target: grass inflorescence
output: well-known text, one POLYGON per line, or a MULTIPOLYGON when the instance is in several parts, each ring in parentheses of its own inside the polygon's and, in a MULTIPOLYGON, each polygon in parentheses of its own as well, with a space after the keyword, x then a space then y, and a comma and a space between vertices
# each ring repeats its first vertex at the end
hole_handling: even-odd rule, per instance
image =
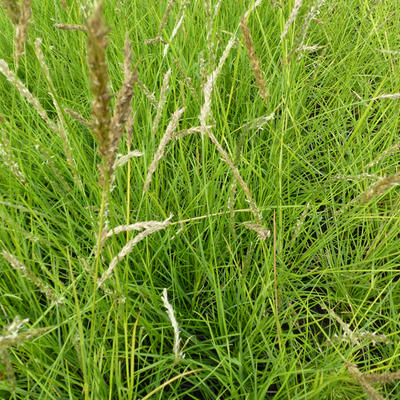
POLYGON ((397 398, 399 390, 399 231, 400 216, 398 156, 399 92, 398 65, 400 28, 396 24, 400 11, 395 2, 306 0, 275 1, 263 0, 232 2, 227 0, 97 1, 2 0, 0 11, 1 34, 0 49, 0 337, 0 399, 78 399, 314 399, 397 398))

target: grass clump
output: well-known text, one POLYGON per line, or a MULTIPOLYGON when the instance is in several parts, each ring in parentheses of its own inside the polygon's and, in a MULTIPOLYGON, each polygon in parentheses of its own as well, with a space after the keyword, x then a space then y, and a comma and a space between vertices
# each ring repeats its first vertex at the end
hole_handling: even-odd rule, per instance
POLYGON ((1 1, 0 86, 0 300, 0 399, 28 399, 313 399, 396 398, 399 387, 399 278, 398 126, 399 122, 398 26, 394 23, 400 12, 394 3, 363 1, 202 1, 80 2, 1 1), (25 44, 16 61, 16 32, 25 44), (14 31, 23 20, 25 28, 14 31))

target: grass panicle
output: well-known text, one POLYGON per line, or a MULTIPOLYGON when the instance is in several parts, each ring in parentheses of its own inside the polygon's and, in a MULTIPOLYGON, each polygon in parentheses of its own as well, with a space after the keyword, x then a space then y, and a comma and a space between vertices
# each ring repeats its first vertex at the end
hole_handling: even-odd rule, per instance
POLYGON ((0 143, 0 158, 5 165, 9 168, 11 172, 17 179, 19 181, 24 185, 27 181, 19 165, 15 160, 12 154, 11 150, 11 146, 4 132, 1 130, 2 138, 2 143, 0 143))
POLYGON ((313 4, 305 16, 301 28, 300 33, 296 35, 293 44, 292 48, 286 58, 282 63, 286 63, 290 61, 294 54, 298 53, 297 60, 300 60, 302 56, 302 51, 308 48, 312 48, 317 49, 313 46, 305 46, 304 44, 311 22, 317 17, 320 12, 320 8, 325 4, 325 0, 315 0, 313 4))
POLYGON ((13 71, 10 68, 6 61, 0 58, 0 71, 13 86, 17 89, 21 96, 25 98, 34 108, 36 111, 52 130, 56 133, 58 132, 58 128, 56 124, 50 119, 47 113, 38 100, 26 87, 13 71))
POLYGON ((379 374, 375 373, 367 373, 363 374, 364 379, 368 382, 371 383, 379 383, 383 384, 388 383, 392 383, 397 380, 400 380, 400 370, 397 371, 393 373, 383 373, 379 374))
POLYGON ((245 13, 243 16, 244 19, 247 20, 248 16, 258 7, 262 4, 263 0, 257 0, 253 2, 251 6, 245 13))
POLYGON ((214 86, 216 80, 228 55, 236 40, 232 35, 220 59, 216 68, 208 77, 203 89, 204 97, 204 102, 200 112, 199 119, 202 129, 201 133, 203 138, 206 134, 217 148, 232 171, 234 176, 244 191, 255 218, 256 224, 261 225, 262 219, 262 215, 255 202, 247 185, 241 176, 238 170, 227 153, 209 128, 207 128, 207 121, 210 113, 212 93, 214 86))
POLYGON ((370 168, 377 164, 382 160, 388 156, 399 150, 400 150, 400 142, 397 143, 374 159, 373 161, 366 165, 366 168, 370 168))
POLYGON ((66 398, 135 400, 282 398, 395 398, 400 376, 400 347, 396 345, 400 315, 399 229, 400 225, 399 171, 399 87, 396 75, 399 53, 400 24, 393 23, 399 12, 394 2, 300 0, 176 1, 65 0, 69 9, 62 10, 63 0, 32 1, 33 11, 24 51, 17 66, 15 62, 15 29, 21 20, 22 0, 14 0, 14 21, 9 21, 1 0, 0 12, 4 25, 0 47, 0 64, 0 263, 0 398, 47 400, 66 398), (79 189, 70 166, 68 150, 84 190, 79 189))
POLYGON ((92 124, 91 121, 89 121, 80 114, 77 112, 71 109, 66 108, 63 110, 78 122, 87 127, 91 129, 92 128, 92 124))
POLYGON ((299 53, 298 58, 299 59, 300 59, 302 54, 301 51, 304 47, 304 44, 306 37, 311 21, 312 21, 317 17, 320 12, 320 8, 324 5, 325 1, 326 0, 316 0, 314 5, 310 8, 309 12, 306 14, 302 27, 301 33, 296 42, 296 45, 293 51, 294 54, 294 52, 299 53))
POLYGON ((393 175, 387 176, 380 179, 374 184, 367 189, 361 196, 361 203, 365 204, 369 202, 373 199, 380 196, 390 189, 394 186, 400 185, 400 174, 393 175))
POLYGON ((212 73, 207 76, 203 89, 204 98, 204 102, 201 108, 199 118, 200 123, 203 128, 202 133, 202 138, 207 132, 207 122, 211 109, 212 92, 217 78, 221 71, 224 63, 228 56, 231 49, 237 40, 232 36, 225 48, 223 53, 216 68, 212 73))
POLYGON ((82 25, 74 24, 67 24, 58 23, 54 24, 54 26, 56 29, 62 30, 75 31, 80 31, 87 32, 87 27, 82 25))
POLYGON ((148 44, 155 43, 162 41, 162 32, 166 24, 173 7, 177 0, 169 0, 167 6, 167 7, 164 13, 161 21, 159 27, 158 32, 155 38, 151 39, 147 39, 145 42, 148 44))
POLYGON ((164 155, 165 149, 167 144, 172 140, 180 119, 182 115, 186 108, 183 107, 174 113, 161 140, 158 148, 154 155, 153 159, 149 167, 143 188, 143 191, 146 192, 149 188, 152 178, 153 174, 157 167, 158 163, 164 155))
POLYGON ((56 293, 54 289, 50 287, 50 286, 37 276, 13 255, 3 249, 2 254, 3 258, 8 261, 11 266, 16 270, 20 271, 26 279, 36 286, 47 298, 48 300, 57 305, 62 304, 64 300, 64 298, 56 293))
POLYGON ((43 328, 33 329, 22 332, 20 332, 23 327, 30 319, 25 319, 21 320, 19 316, 14 318, 12 323, 4 328, 1 336, 0 337, 0 350, 2 352, 8 348, 16 346, 26 341, 34 338, 41 335, 49 330, 49 328, 43 328))
POLYGON ((271 235, 271 231, 267 229, 263 226, 260 224, 256 224, 249 221, 245 221, 247 222, 244 222, 244 226, 248 229, 253 231, 257 233, 257 237, 261 240, 266 240, 271 235))
POLYGON ((346 366, 351 377, 362 387, 369 398, 369 399, 374 400, 385 400, 385 399, 377 390, 372 387, 366 378, 365 374, 361 373, 360 371, 355 364, 350 363, 346 363, 346 366))
POLYGON ((31 0, 22 0, 21 7, 20 17, 18 23, 16 27, 15 52, 15 57, 17 66, 21 56, 23 55, 24 51, 25 43, 27 39, 27 32, 32 13, 31 0))
POLYGON ((303 2, 303 0, 295 0, 294 5, 292 9, 289 17, 286 22, 283 30, 280 36, 281 41, 287 34, 290 26, 296 19, 298 15, 299 11, 302 6, 303 2))
POLYGON ((111 114, 110 101, 111 97, 109 87, 109 82, 108 69, 106 57, 106 49, 108 45, 107 35, 109 31, 105 24, 102 14, 102 3, 100 2, 95 10, 94 14, 89 20, 87 25, 88 37, 88 55, 89 73, 91 84, 90 88, 93 96, 92 107, 92 133, 96 139, 99 146, 98 151, 103 160, 103 164, 100 168, 101 173, 100 182, 104 182, 108 163, 107 161, 110 157, 109 151, 111 146, 112 138, 110 133, 111 123, 111 114))
POLYGON ((179 72, 182 76, 186 85, 189 89, 193 95, 194 98, 199 101, 199 96, 193 85, 191 78, 187 75, 179 60, 178 59, 174 59, 175 64, 177 67, 179 72))
POLYGON ((58 118, 57 131, 62 140, 65 154, 67 161, 74 176, 75 183, 81 188, 83 187, 77 171, 76 163, 73 157, 72 148, 68 136, 66 127, 67 126, 62 108, 57 99, 56 90, 53 82, 51 78, 49 69, 45 61, 43 53, 41 48, 42 40, 41 38, 37 38, 34 43, 35 51, 37 57, 40 65, 45 75, 48 84, 50 89, 49 92, 56 110, 58 118))
POLYGON ((159 101, 158 100, 156 115, 153 121, 152 130, 153 134, 155 135, 159 125, 164 107, 167 98, 167 94, 169 87, 169 81, 172 71, 170 68, 164 75, 162 84, 160 92, 159 101))
POLYGON ((143 82, 139 79, 138 78, 137 84, 138 86, 143 92, 147 98, 153 106, 153 107, 157 109, 158 105, 157 101, 155 97, 154 93, 151 92, 143 82))
POLYGON ((6 10, 7 14, 9 18, 15 26, 17 26, 19 22, 21 14, 21 6, 19 1, 17 0, 1 0, 1 3, 6 10))
POLYGON ((103 285, 106 280, 110 278, 114 269, 119 262, 125 257, 131 253, 136 245, 138 243, 144 239, 148 236, 154 233, 164 229, 170 225, 170 221, 174 215, 170 215, 167 219, 161 222, 155 222, 149 225, 147 225, 146 229, 141 232, 132 239, 128 241, 119 253, 112 260, 109 265, 108 269, 104 272, 99 280, 98 279, 97 285, 99 288, 103 285))
POLYGON ((163 57, 166 57, 167 54, 170 46, 170 42, 174 39, 179 30, 182 25, 185 15, 184 7, 181 7, 182 11, 180 17, 175 25, 167 43, 164 44, 163 57))
POLYGON ((174 310, 168 299, 168 293, 165 287, 162 294, 162 300, 167 312, 168 318, 169 318, 174 331, 174 338, 173 353, 175 357, 175 363, 179 362, 180 359, 184 358, 184 355, 180 348, 180 342, 181 342, 179 326, 176 318, 174 310))
POLYGON ((267 103, 269 94, 266 84, 265 80, 264 80, 260 66, 260 63, 255 50, 251 36, 250 31, 244 18, 242 18, 241 23, 241 27, 244 39, 245 45, 252 67, 253 72, 254 74, 261 98, 267 103))
POLYGON ((137 81, 138 77, 137 69, 132 70, 132 46, 127 33, 125 40, 124 51, 124 80, 121 88, 118 93, 113 116, 111 120, 110 133, 111 138, 108 151, 107 152, 107 163, 108 173, 110 177, 113 177, 114 167, 119 144, 123 134, 126 123, 129 117, 132 113, 132 102, 134 86, 137 81))
POLYGON ((139 157, 143 156, 143 153, 137 150, 133 150, 128 153, 124 155, 117 156, 116 160, 115 161, 113 169, 115 170, 120 167, 121 167, 126 164, 129 160, 135 157, 139 157))

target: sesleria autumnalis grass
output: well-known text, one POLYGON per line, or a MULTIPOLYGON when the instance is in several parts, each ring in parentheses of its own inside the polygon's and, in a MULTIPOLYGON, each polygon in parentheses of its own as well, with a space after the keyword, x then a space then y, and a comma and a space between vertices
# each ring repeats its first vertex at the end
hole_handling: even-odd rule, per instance
POLYGON ((395 345, 398 334, 399 273, 398 124, 398 87, 396 75, 399 29, 393 21, 399 14, 394 2, 339 2, 246 0, 242 2, 213 1, 107 2, 67 2, 33 1, 25 52, 16 68, 13 48, 16 26, 1 7, 0 82, 0 254, 0 336, 21 340, 0 351, 0 398, 47 400, 66 398, 141 400, 147 399, 336 398, 396 398, 400 353, 395 345), (259 86, 250 55, 258 58, 259 86), (73 165, 69 163, 62 134, 66 135, 73 165), (259 85, 269 90, 267 104, 260 95, 259 85), (51 326, 28 340, 23 335, 51 326), (249 31, 241 30, 242 15, 249 31))

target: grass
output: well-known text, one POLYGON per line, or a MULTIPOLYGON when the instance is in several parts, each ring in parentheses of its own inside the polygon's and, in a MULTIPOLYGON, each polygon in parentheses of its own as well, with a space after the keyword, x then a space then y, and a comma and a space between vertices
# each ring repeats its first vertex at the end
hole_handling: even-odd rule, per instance
POLYGON ((115 180, 99 186, 99 166, 103 163, 92 128, 75 120, 65 110, 70 108, 91 122, 96 95, 91 87, 93 73, 88 65, 88 35, 82 27, 95 11, 89 2, 33 1, 25 48, 16 68, 14 53, 15 28, 4 7, 0 9, 0 55, 39 102, 52 123, 44 120, 6 77, 0 73, 0 302, 0 399, 328 399, 397 398, 399 390, 399 312, 400 216, 398 180, 399 99, 382 95, 399 93, 400 10, 394 2, 366 1, 304 1, 284 37, 280 38, 295 2, 265 0, 242 18, 255 2, 245 0, 216 2, 176 0, 170 8, 167 1, 105 2, 102 13, 108 28, 107 66, 111 97, 108 112, 113 113, 124 78, 124 45, 127 32, 132 43, 132 72, 137 64, 138 79, 133 90, 132 104, 133 130, 127 121, 117 154, 141 151, 115 170, 115 180), (39 37, 52 84, 35 54, 35 39, 39 37), (171 69, 164 105, 157 110, 164 78, 171 69), (150 165, 162 153, 147 188, 143 190, 150 165), (54 23, 79 25, 82 30, 74 31, 54 28, 54 23), (236 39, 223 64, 217 66, 231 37, 236 39), (112 228, 149 221, 112 235, 112 228), (61 117, 67 140, 53 128, 61 117), (112 262, 115 266, 99 288, 98 283, 112 262), (310 9, 320 5, 306 29, 310 9), (235 198, 229 202, 232 183, 236 182, 235 198), (103 227, 111 233, 101 246, 103 227), (171 40, 172 33, 183 14, 182 23, 171 40), (260 119, 275 114, 259 128, 260 119), (179 134, 194 127, 191 134, 179 134), (210 109, 203 108, 209 98, 210 109))

